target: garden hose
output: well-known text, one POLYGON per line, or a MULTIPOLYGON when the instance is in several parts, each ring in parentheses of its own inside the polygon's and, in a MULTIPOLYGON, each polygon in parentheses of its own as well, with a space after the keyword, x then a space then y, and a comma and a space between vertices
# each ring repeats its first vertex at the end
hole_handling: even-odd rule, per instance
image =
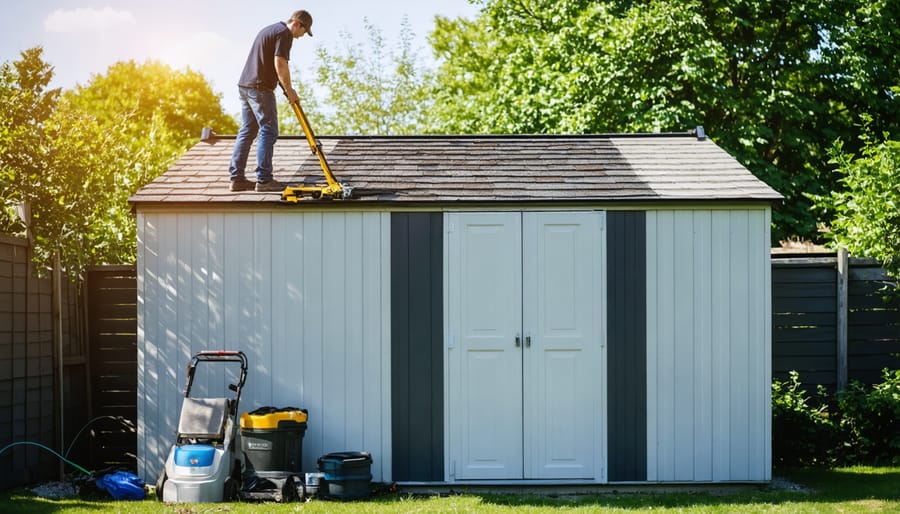
POLYGON ((30 445, 45 449, 60 458, 64 462, 72 466, 87 475, 91 475, 91 473, 82 467, 69 460, 50 448, 42 444, 29 441, 12 442, 0 450, 0 454, 3 454, 8 449, 20 445, 30 445))

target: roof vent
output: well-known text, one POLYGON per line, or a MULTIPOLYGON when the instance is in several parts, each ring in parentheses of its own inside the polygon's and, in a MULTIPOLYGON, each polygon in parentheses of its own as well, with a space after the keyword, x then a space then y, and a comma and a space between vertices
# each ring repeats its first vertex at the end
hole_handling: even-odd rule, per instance
POLYGON ((698 140, 702 140, 701 141, 706 139, 704 127, 700 125, 698 125, 694 131, 696 136, 698 140))

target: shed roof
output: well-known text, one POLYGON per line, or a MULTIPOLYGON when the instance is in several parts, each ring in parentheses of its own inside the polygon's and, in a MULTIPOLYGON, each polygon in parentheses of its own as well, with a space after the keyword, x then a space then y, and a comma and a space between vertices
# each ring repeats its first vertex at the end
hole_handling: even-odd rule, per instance
MULTIPOLYGON (((776 201, 783 197, 751 173, 712 141, 687 133, 673 134, 608 135, 408 136, 346 136, 318 138, 336 179, 357 189, 386 190, 394 193, 366 196, 353 202, 417 203, 595 201, 776 201)), ((226 135, 213 145, 199 143, 184 154, 170 169, 128 199, 134 205, 162 203, 217 204, 280 203, 280 193, 230 192, 228 170, 235 137, 226 135)), ((324 182, 318 160, 303 137, 280 137, 274 149, 275 178, 293 185, 324 182)), ((247 169, 254 169, 255 149, 251 153, 247 169)))

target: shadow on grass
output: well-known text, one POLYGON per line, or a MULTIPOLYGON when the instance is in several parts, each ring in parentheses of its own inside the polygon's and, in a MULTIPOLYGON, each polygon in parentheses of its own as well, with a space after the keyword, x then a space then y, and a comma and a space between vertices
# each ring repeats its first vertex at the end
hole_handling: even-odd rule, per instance
POLYGON ((27 489, 17 489, 0 493, 0 511, 7 513, 22 513, 45 514, 56 513, 72 509, 79 509, 83 511, 95 510, 99 512, 106 511, 109 507, 110 502, 85 500, 69 498, 60 500, 40 498, 27 489))
POLYGON ((590 495, 573 495, 557 498, 544 496, 505 494, 488 494, 478 495, 485 504, 513 507, 587 507, 643 510, 650 508, 685 508, 718 507, 729 511, 756 504, 776 505, 788 503, 831 503, 873 500, 892 502, 900 502, 900 468, 872 468, 856 469, 850 468, 833 470, 815 469, 785 470, 775 476, 785 477, 792 483, 798 485, 800 489, 781 489, 766 485, 748 486, 737 491, 731 490, 695 492, 653 492, 650 488, 645 492, 613 493, 590 495))

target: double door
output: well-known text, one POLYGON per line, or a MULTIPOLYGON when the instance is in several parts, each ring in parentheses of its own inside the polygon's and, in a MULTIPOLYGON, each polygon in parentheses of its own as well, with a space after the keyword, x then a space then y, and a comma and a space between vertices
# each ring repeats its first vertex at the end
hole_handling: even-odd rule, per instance
POLYGON ((446 301, 448 473, 450 480, 598 479, 602 460, 602 357, 603 314, 602 246, 603 216, 602 212, 449 213, 446 219, 446 301))

